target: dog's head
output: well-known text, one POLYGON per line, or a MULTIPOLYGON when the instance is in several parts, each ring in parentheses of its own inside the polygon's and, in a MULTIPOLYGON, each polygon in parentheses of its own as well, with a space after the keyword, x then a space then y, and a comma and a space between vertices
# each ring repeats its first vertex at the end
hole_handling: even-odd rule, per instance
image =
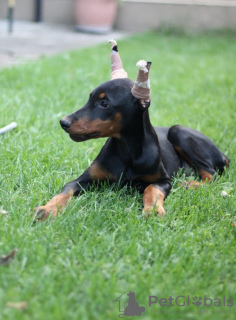
POLYGON ((111 76, 112 80, 104 83, 99 86, 91 92, 88 102, 82 108, 68 116, 60 120, 61 127, 70 135, 71 139, 77 142, 84 141, 92 138, 107 137, 114 137, 119 139, 124 131, 132 130, 133 126, 138 125, 138 120, 142 118, 142 113, 150 106, 150 94, 149 71, 151 63, 141 60, 137 64, 139 70, 136 82, 135 83, 127 78, 127 74, 123 68, 118 49, 117 44, 115 40, 110 40, 111 48, 111 76))
POLYGON ((141 104, 140 99, 134 97, 131 91, 134 84, 130 79, 124 78, 109 81, 102 84, 92 91, 88 101, 84 107, 60 120, 61 127, 70 135, 71 139, 77 142, 84 141, 92 138, 109 137, 119 138, 123 130, 127 130, 131 126, 138 124, 138 119, 142 117, 142 114, 145 109, 141 104))

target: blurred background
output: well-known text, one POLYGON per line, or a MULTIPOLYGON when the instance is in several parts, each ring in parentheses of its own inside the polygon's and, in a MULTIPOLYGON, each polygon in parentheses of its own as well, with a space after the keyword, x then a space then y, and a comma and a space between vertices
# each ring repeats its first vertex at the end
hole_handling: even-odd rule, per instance
POLYGON ((226 28, 234 28, 236 25, 236 0, 136 0, 0 0, 0 19, 6 19, 9 14, 9 7, 14 6, 14 19, 35 22, 43 22, 75 26, 79 29, 87 31, 98 32, 108 32, 112 26, 116 29, 134 32, 138 32, 161 27, 165 25, 173 27, 182 27, 197 31, 202 30, 226 28))
POLYGON ((150 30, 171 30, 175 33, 181 31, 193 33, 211 30, 230 30, 236 29, 236 0, 111 0, 0 0, 0 68, 38 58, 43 55, 48 55, 70 50, 86 47, 105 42, 110 38, 120 39, 135 33, 144 32, 150 30))

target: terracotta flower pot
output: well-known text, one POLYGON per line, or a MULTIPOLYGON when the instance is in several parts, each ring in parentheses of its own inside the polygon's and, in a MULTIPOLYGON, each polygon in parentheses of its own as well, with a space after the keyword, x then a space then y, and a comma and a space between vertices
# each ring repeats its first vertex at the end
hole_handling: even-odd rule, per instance
POLYGON ((98 33, 105 33, 109 32, 112 28, 115 20, 117 8, 117 0, 74 0, 75 6, 76 29, 80 31, 98 33))

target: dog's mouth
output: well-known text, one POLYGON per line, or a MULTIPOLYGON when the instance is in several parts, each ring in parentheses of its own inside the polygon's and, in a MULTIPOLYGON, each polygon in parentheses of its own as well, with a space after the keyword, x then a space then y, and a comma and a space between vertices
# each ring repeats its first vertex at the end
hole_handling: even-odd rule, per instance
POLYGON ((95 133, 87 134, 69 134, 71 139, 76 142, 80 142, 95 138, 97 138, 101 135, 100 134, 99 132, 93 132, 95 133))

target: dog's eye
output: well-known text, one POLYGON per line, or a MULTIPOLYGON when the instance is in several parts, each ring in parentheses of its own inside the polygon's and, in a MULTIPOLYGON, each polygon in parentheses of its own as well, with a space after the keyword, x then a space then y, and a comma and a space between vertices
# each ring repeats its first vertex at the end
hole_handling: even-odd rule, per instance
POLYGON ((101 103, 101 107, 104 108, 108 107, 108 103, 104 100, 102 100, 101 103))

